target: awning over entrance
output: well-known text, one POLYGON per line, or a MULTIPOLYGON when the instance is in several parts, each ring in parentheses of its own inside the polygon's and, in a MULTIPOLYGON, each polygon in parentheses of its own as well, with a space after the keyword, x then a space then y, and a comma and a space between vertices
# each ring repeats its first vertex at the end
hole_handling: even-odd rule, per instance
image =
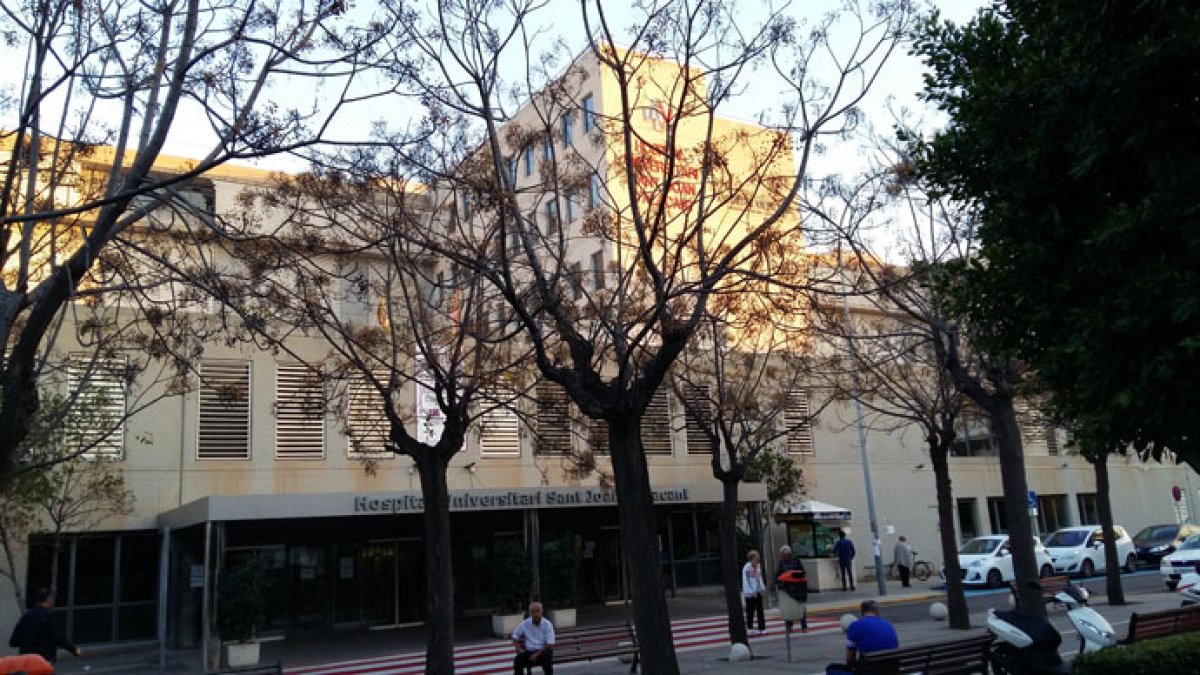
MULTIPOLYGON (((161 525, 179 528, 205 522, 420 514, 423 509, 423 499, 419 491, 291 494, 225 495, 207 496, 161 514, 159 520, 161 525)), ((579 486, 525 488, 450 490, 450 511, 458 512, 533 509, 544 509, 615 506, 617 498, 613 492, 598 487, 579 486)), ((656 505, 718 503, 722 500, 721 484, 713 481, 699 485, 654 487, 656 505)), ((767 499, 766 486, 760 483, 744 483, 738 486, 740 502, 761 502, 767 499)))
POLYGON ((801 519, 819 521, 847 521, 851 519, 852 513, 850 509, 815 500, 807 500, 793 505, 789 510, 779 516, 778 520, 786 520, 801 519))

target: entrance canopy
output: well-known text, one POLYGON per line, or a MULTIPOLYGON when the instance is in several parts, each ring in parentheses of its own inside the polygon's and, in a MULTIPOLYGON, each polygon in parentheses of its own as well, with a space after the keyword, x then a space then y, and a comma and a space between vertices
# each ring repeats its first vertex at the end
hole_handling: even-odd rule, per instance
POLYGON ((793 505, 789 510, 778 516, 777 520, 783 521, 792 520, 837 521, 847 521, 851 519, 852 513, 850 509, 815 500, 807 500, 793 505))

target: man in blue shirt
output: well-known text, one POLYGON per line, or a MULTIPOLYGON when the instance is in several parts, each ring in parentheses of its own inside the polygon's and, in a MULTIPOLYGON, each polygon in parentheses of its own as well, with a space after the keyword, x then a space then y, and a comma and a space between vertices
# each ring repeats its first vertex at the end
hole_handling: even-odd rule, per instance
POLYGON ((847 591, 847 581, 849 584, 849 590, 856 590, 852 563, 856 553, 853 543, 847 539, 843 530, 838 530, 839 540, 833 545, 833 551, 838 559, 843 591, 847 591))
POLYGON ((875 601, 868 600, 861 603, 860 608, 861 617, 849 626, 847 633, 845 664, 830 664, 826 670, 827 675, 834 675, 853 672, 858 655, 899 648, 898 636, 893 626, 879 616, 878 606, 875 601))
POLYGON ((517 628, 512 635, 513 644, 517 652, 514 662, 514 675, 520 675, 533 666, 541 666, 544 675, 553 675, 553 649, 555 642, 554 628, 548 619, 543 618, 543 606, 535 601, 529 608, 529 616, 517 628))

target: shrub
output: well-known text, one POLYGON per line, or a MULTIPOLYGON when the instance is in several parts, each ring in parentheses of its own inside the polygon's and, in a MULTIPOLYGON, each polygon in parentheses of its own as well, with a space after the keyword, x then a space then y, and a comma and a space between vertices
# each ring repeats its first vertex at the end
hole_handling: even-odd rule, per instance
POLYGON ((500 614, 513 614, 523 612, 530 596, 532 584, 532 566, 527 552, 523 546, 515 542, 504 542, 497 547, 492 568, 493 585, 500 614))
POLYGON ((267 605, 266 592, 266 565, 260 558, 254 555, 246 555, 238 559, 220 576, 219 585, 218 628, 222 639, 228 641, 245 642, 251 640, 266 618, 267 605))
POLYGON ((1161 675, 1165 673, 1193 673, 1200 662, 1200 633, 1190 633, 1149 640, 1122 647, 1110 648, 1077 656, 1072 665, 1072 673, 1079 675, 1161 675))
POLYGON ((554 610, 577 607, 577 567, 579 563, 576 552, 575 538, 571 533, 567 533, 558 541, 543 548, 542 596, 548 607, 554 610))

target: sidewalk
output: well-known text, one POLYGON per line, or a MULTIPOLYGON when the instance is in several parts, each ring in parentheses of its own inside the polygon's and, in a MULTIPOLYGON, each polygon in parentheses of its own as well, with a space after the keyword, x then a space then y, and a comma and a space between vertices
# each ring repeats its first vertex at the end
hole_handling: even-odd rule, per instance
MULTIPOLYGON (((393 663, 387 672, 402 672, 394 668, 396 660, 423 653, 425 637, 422 625, 400 629, 327 631, 315 634, 295 636, 263 644, 261 662, 283 661, 285 668, 339 672, 345 668, 321 668, 325 664, 344 664, 348 662, 393 663)), ((727 642, 723 597, 717 588, 710 592, 681 595, 667 600, 682 663, 700 657, 684 657, 704 650, 708 662, 714 649, 721 651, 727 642)), ((912 588, 904 589, 896 582, 891 582, 887 597, 878 597, 874 583, 861 585, 853 592, 824 592, 810 594, 809 615, 820 615, 824 623, 806 635, 793 634, 793 647, 798 646, 801 637, 810 642, 819 635, 833 631, 841 636, 835 620, 843 613, 855 612, 863 599, 876 599, 882 605, 936 600, 942 597, 942 593, 928 589, 932 583, 915 583, 912 588)), ((89 673, 93 675, 159 672, 159 655, 156 649, 106 654, 98 650, 80 661, 64 655, 58 664, 60 673, 89 673)), ((509 659, 510 647, 490 634, 490 617, 465 618, 456 624, 456 648, 487 652, 497 646, 503 662, 509 659)), ((768 635, 751 637, 757 655, 761 644, 764 653, 754 670, 770 661, 786 664, 782 631, 776 610, 768 613, 768 635)), ((631 620, 632 607, 627 605, 582 608, 579 613, 579 626, 598 625, 631 620)), ((167 651, 166 673, 202 673, 199 649, 167 651)), ((580 664, 586 672, 608 672, 607 665, 620 666, 614 662, 610 664, 580 664)), ((684 672, 698 672, 708 669, 697 662, 694 669, 685 666, 684 672)), ((464 669, 459 672, 498 672, 494 670, 464 669)))

